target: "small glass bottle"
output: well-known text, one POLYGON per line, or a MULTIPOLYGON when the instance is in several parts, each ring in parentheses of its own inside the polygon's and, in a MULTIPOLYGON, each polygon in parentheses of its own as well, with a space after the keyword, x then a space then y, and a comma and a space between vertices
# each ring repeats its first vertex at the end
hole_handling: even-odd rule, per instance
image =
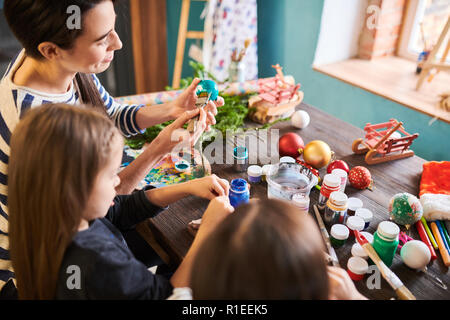
POLYGON ((347 182, 347 176, 348 176, 346 171, 342 169, 337 168, 332 170, 332 174, 333 174, 340 177, 341 180, 340 187, 339 191, 344 192, 345 192, 345 190, 347 182))
POLYGON ((294 205, 298 208, 299 208, 300 212, 303 213, 308 214, 309 212, 310 199, 308 195, 301 193, 297 193, 292 196, 292 201, 294 205))
POLYGON ((344 245, 349 236, 349 230, 345 225, 341 224, 334 224, 331 228, 330 235, 331 233, 330 240, 332 246, 336 248, 340 247, 344 245))
POLYGON ((249 202, 250 195, 247 182, 246 180, 239 178, 231 181, 229 194, 230 204, 236 209, 239 205, 244 204, 249 202))
POLYGON ((358 208, 362 208, 363 206, 363 202, 359 199, 354 197, 350 197, 348 200, 348 209, 347 213, 349 216, 353 216, 358 208))
POLYGON ((323 217, 324 222, 329 226, 336 224, 344 224, 346 219, 347 205, 348 198, 345 193, 338 191, 333 191, 330 195, 328 200, 326 204, 325 211, 323 217))
POLYGON ((229 79, 233 82, 241 82, 239 83, 245 82, 245 65, 243 61, 231 61, 229 67, 229 79))
POLYGON ((249 166, 247 170, 248 180, 251 183, 259 183, 261 180, 262 173, 262 169, 260 166, 256 165, 251 165, 253 166, 249 166))
POLYGON ((240 173, 245 172, 247 171, 249 163, 248 154, 248 149, 243 146, 239 146, 234 148, 233 153, 234 163, 234 167, 235 171, 240 173))
POLYGON ((361 217, 364 220, 365 224, 365 225, 363 230, 367 230, 368 226, 369 227, 371 220, 372 222, 373 215, 372 211, 366 208, 358 208, 355 213, 355 216, 361 217))
POLYGON ((325 207, 329 197, 332 192, 339 191, 340 185, 340 181, 341 183, 340 177, 337 176, 332 174, 328 174, 324 176, 324 177, 320 192, 318 204, 318 208, 322 211, 325 207))
POLYGON ((388 267, 391 267, 399 242, 399 235, 400 229, 395 223, 388 221, 382 221, 378 226, 377 230, 374 234, 373 246, 375 250, 379 256, 388 267))
POLYGON ((364 218, 353 216, 348 217, 346 224, 350 231, 350 236, 351 238, 354 237, 354 231, 356 230, 360 232, 364 229, 365 223, 363 219, 364 218))

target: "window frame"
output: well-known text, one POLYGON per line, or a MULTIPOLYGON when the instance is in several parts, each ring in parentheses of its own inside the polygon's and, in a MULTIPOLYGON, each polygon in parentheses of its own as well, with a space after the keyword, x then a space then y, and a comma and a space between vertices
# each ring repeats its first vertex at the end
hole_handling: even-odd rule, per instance
POLYGON ((407 6, 406 11, 404 15, 400 37, 397 48, 397 56, 413 61, 417 61, 419 53, 414 53, 410 50, 411 36, 419 27, 418 21, 423 18, 424 8, 426 1, 424 0, 411 0, 407 2, 407 6), (422 15, 417 15, 418 10, 422 11, 422 15))

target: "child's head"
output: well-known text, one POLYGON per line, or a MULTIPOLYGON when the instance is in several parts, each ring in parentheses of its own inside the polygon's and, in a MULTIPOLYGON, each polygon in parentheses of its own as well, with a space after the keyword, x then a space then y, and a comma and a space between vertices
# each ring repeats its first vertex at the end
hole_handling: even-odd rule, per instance
POLYGON ((115 194, 115 187, 119 182, 117 174, 122 154, 123 140, 118 130, 110 120, 92 109, 62 105, 46 105, 29 110, 12 133, 8 177, 8 204, 10 216, 9 231, 11 257, 17 280, 19 294, 20 298, 53 298, 60 265, 65 251, 73 236, 83 222, 104 216, 115 194))
POLYGON ((191 275, 191 285, 195 299, 328 299, 328 279, 325 260, 323 252, 324 248, 320 232, 312 218, 298 212, 295 207, 286 202, 277 200, 260 200, 241 206, 220 225, 207 239, 197 253, 191 275))
POLYGON ((28 56, 38 60, 52 60, 67 72, 79 73, 99 73, 105 71, 112 60, 115 51, 121 48, 122 44, 117 34, 114 30, 116 17, 112 0, 5 0, 4 7, 4 12, 9 25, 14 34, 24 47, 28 56))

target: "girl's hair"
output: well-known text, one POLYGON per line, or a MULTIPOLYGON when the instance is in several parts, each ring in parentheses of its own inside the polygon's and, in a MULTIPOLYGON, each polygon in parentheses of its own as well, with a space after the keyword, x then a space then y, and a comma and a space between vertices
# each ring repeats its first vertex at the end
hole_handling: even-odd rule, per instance
POLYGON ((52 105, 48 104, 28 111, 13 132, 10 145, 11 149, 8 172, 8 206, 10 214, 9 226, 10 252, 18 287, 19 299, 50 299, 54 298, 60 267, 66 249, 76 232, 81 221, 81 216, 98 173, 106 165, 111 154, 112 140, 122 136, 109 119, 94 110, 66 105, 52 105))
MULTIPOLYGON (((44 58, 38 49, 39 44, 45 42, 51 42, 66 50, 73 48, 75 41, 83 32, 83 18, 87 12, 98 4, 106 0, 5 0, 4 7, 4 12, 7 21, 12 31, 24 48, 28 56, 39 60, 44 58), (78 6, 81 14, 81 28, 68 29, 67 22, 72 13, 67 13, 67 9, 73 5, 78 6)), ((90 75, 78 73, 76 77, 76 83, 79 89, 82 102, 98 107, 103 107, 104 103, 91 76, 90 75)))
POLYGON ((291 204, 278 200, 260 200, 241 206, 220 225, 208 238, 202 245, 197 254, 192 268, 191 283, 194 299, 328 299, 328 279, 323 251, 323 243, 318 229, 313 219, 300 213, 291 204))

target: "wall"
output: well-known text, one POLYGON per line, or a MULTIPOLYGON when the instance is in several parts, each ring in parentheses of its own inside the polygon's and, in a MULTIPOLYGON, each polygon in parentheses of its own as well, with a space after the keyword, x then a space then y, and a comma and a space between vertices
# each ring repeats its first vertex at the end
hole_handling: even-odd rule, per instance
MULTIPOLYGON (((421 136, 413 143, 413 149, 419 156, 429 160, 450 160, 450 125, 438 120, 428 127, 428 122, 431 118, 401 105, 312 70, 320 29, 324 0, 258 0, 258 32, 259 72, 261 78, 271 76, 275 73, 271 65, 278 63, 283 66, 286 73, 292 74, 302 85, 302 89, 305 93, 304 101, 358 127, 362 128, 368 122, 373 123, 384 122, 391 118, 395 118, 404 122, 408 132, 413 133, 418 132, 421 136)), ((181 8, 181 0, 167 0, 169 69, 169 77, 172 78, 173 66, 177 37, 179 16, 181 8)), ((190 29, 202 30, 202 22, 199 18, 203 6, 191 9, 190 29)), ((191 75, 191 71, 185 59, 183 71, 183 77, 191 75)))
POLYGON ((278 1, 264 0, 258 0, 259 63, 260 77, 272 76, 273 71, 270 66, 275 63, 283 65, 286 72, 293 75, 302 85, 302 89, 305 93, 304 101, 321 109, 341 119, 361 128, 368 122, 373 123, 384 122, 391 118, 395 118, 404 122, 408 132, 413 133, 417 132, 421 135, 413 144, 412 148, 419 156, 429 160, 450 160, 450 124, 438 120, 428 127, 430 117, 401 105, 312 70, 311 65, 313 63, 320 30, 323 0, 282 0, 278 1))

